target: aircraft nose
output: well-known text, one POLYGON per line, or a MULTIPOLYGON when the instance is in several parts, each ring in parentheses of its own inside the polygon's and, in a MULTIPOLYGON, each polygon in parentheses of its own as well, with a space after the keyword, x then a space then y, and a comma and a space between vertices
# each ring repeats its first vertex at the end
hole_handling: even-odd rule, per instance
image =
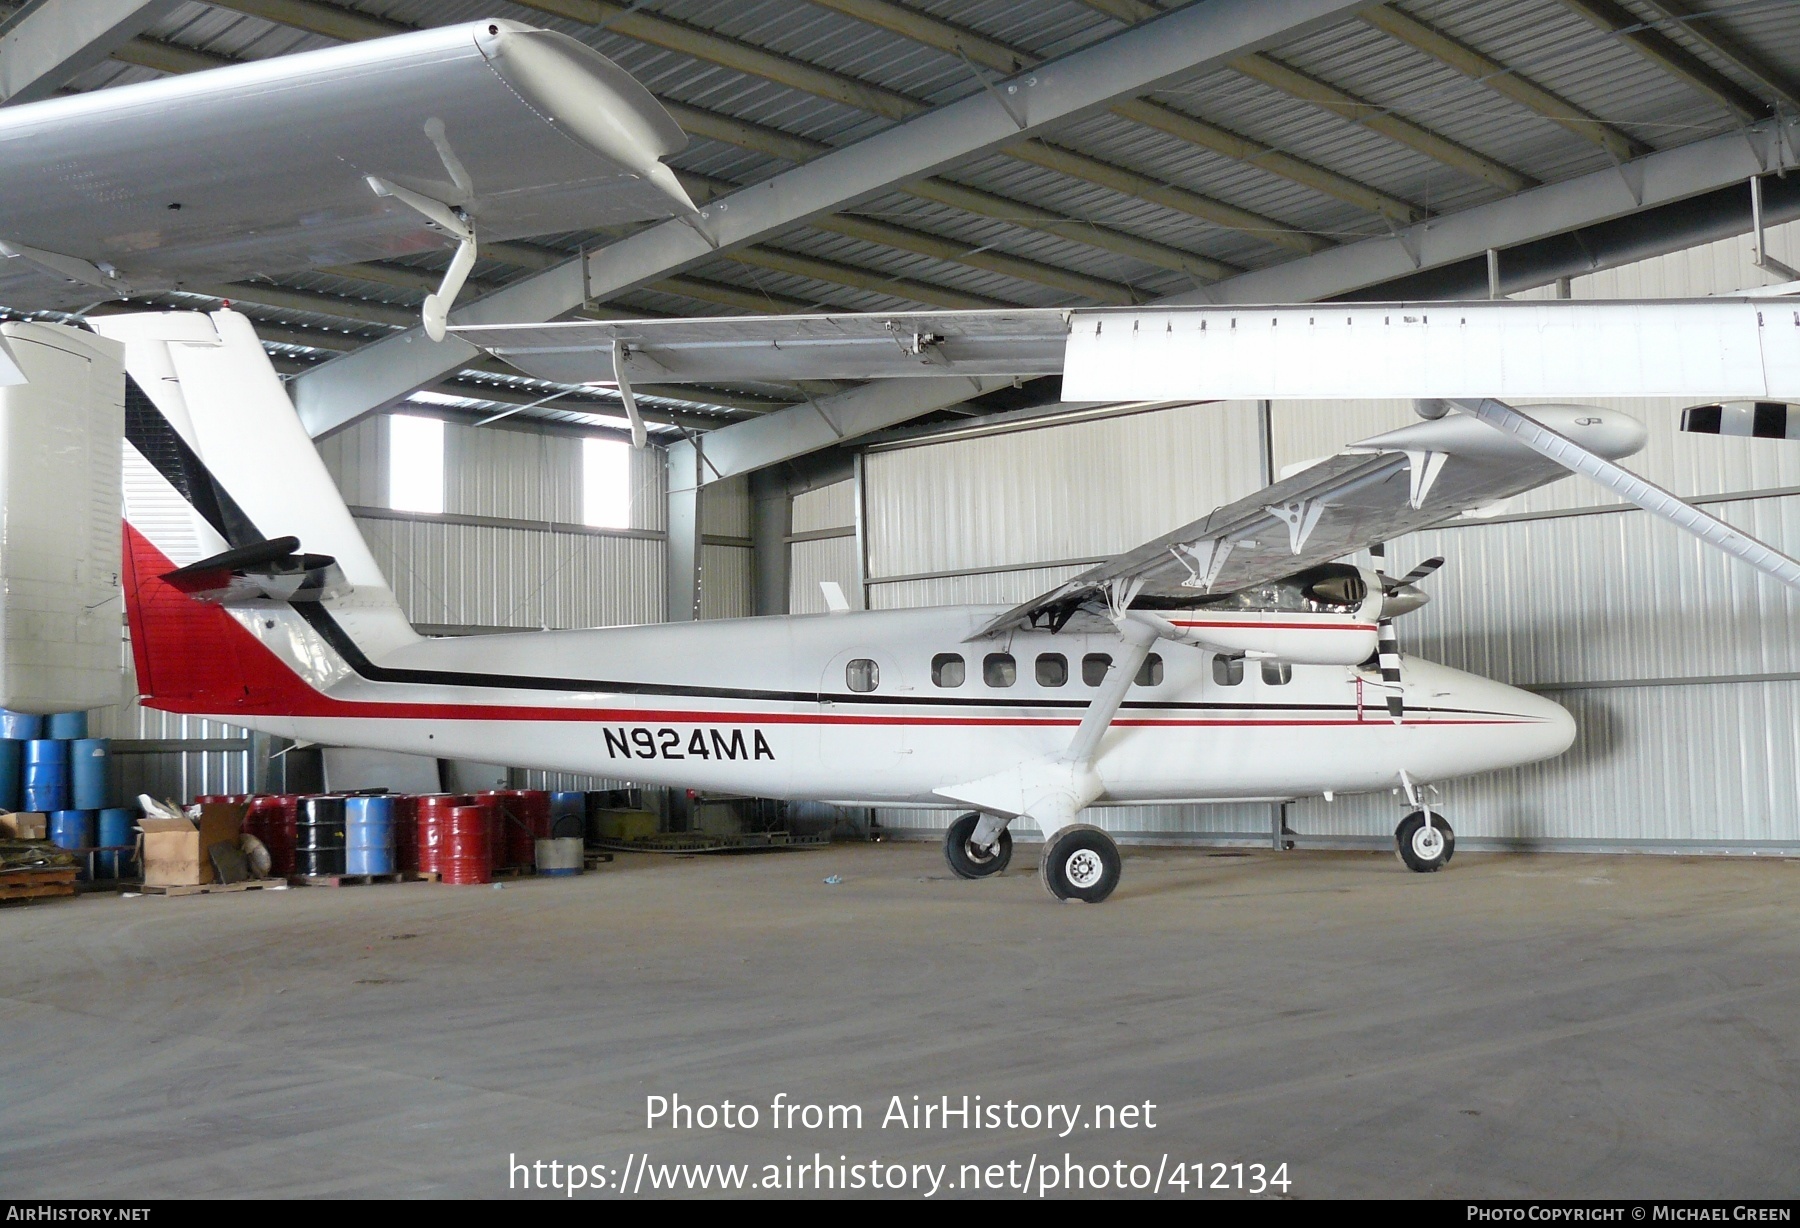
POLYGON ((1537 753, 1533 755, 1533 759, 1554 757, 1567 751, 1574 742, 1577 732, 1577 726, 1571 713, 1560 705, 1542 696, 1510 687, 1515 701, 1514 711, 1535 721, 1530 738, 1537 753))

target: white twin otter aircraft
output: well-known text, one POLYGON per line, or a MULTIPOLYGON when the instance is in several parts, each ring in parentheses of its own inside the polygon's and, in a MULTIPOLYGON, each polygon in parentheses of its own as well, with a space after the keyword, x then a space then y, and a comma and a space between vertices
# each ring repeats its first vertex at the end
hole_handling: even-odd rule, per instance
MULTIPOLYGON (((480 23, 10 108, 0 120, 0 297, 14 306, 66 307, 137 292, 454 246, 456 258, 423 313, 430 338, 450 331, 543 379, 617 386, 642 443, 631 382, 1062 375, 1067 401, 1150 402, 1236 398, 1416 398, 1422 422, 1362 441, 1014 608, 971 606, 427 639, 408 625, 246 318, 233 312, 95 315, 88 327, 124 345, 125 598, 143 702, 304 741, 589 773, 651 784, 860 805, 967 808, 946 836, 948 864, 969 879, 1007 868, 1015 819, 1043 833, 1042 883, 1057 899, 1105 900, 1121 874, 1115 842, 1082 817, 1111 804, 1286 798, 1325 792, 1396 790, 1407 799, 1396 851, 1414 871, 1439 870, 1455 850, 1450 824, 1418 799, 1421 784, 1557 756, 1576 735, 1569 713, 1537 695, 1399 654, 1391 620, 1421 605, 1435 558, 1397 579, 1383 572, 1381 542, 1496 504, 1576 470, 1788 584, 1800 584, 1800 564, 1612 464, 1643 446, 1644 426, 1610 409, 1500 401, 1648 395, 1773 403, 1800 398, 1800 315, 1789 300, 1745 298, 1653 303, 1499 302, 1142 308, 457 326, 449 310, 482 241, 658 216, 707 233, 663 159, 685 139, 663 108, 624 73, 575 41, 507 22, 480 23), (59 168, 68 158, 113 181, 157 188, 104 193, 59 168), (172 114, 204 161, 172 158, 164 146, 172 114), (218 167, 243 159, 231 191, 218 191, 218 167), (267 137, 306 130, 300 149, 267 137), (1337 561, 1370 549, 1374 568, 1337 561)), ((65 326, 7 325, 0 383, 68 340, 65 326)))
MULTIPOLYGON (((1792 584, 1800 565, 1610 463, 1642 447, 1644 426, 1615 410, 1539 404, 1524 414, 1494 400, 1419 401, 1425 421, 1360 442, 1016 607, 964 606, 425 639, 412 630, 301 425, 248 320, 227 312, 100 316, 90 326, 124 344, 127 383, 125 590, 140 687, 147 704, 307 741, 599 774, 651 784, 860 805, 969 808, 947 833, 945 856, 957 874, 976 879, 1007 868, 1014 819, 1042 831, 1041 880, 1057 899, 1104 900, 1121 875, 1116 843, 1082 817, 1089 807, 1399 789, 1407 801, 1396 850, 1412 870, 1439 870, 1455 850, 1451 824, 1418 800, 1421 784, 1557 756, 1576 736, 1570 714, 1544 697, 1398 653, 1390 620, 1420 606, 1434 558, 1402 578, 1383 574, 1379 542, 1531 491, 1576 468, 1792 584), (1332 561, 1373 546, 1376 568, 1332 561)), ((1522 390, 1587 377, 1594 335, 1630 312, 1648 336, 1672 326, 1719 359, 1672 375, 1649 344, 1633 377, 1604 373, 1619 387, 1780 391, 1796 382, 1794 311, 1743 300, 1677 304, 1467 304, 1035 314, 1040 326, 1064 331, 1070 387, 1089 365, 1144 372, 1156 362, 1074 344, 1097 321, 1168 323, 1166 332, 1117 328, 1196 359, 1209 386, 1259 366, 1226 323, 1224 349, 1200 339, 1233 316, 1273 331, 1282 313, 1333 313, 1390 382, 1457 390, 1432 354, 1396 370, 1377 321, 1442 311, 1453 335, 1497 327, 1514 369, 1481 376, 1522 390)), ((888 358, 843 356, 880 328, 890 351, 919 350, 921 322, 1020 341, 1019 312, 907 318, 827 317, 552 325, 487 330, 480 343, 534 371, 583 360, 611 373, 610 342, 630 335, 674 377, 689 376, 676 335, 715 337, 695 368, 721 363, 717 335, 767 354, 771 340, 808 376, 866 374, 888 358), (824 333, 851 344, 808 345, 824 333)), ((994 341, 977 363, 1027 365, 994 341)), ((963 352, 950 340, 924 342, 954 368, 963 352)))

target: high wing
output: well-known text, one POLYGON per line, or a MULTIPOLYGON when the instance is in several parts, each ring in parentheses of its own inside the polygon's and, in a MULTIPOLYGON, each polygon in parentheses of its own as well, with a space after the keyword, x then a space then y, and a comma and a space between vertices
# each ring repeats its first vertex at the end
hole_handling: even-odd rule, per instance
POLYGON ((689 213, 694 207, 662 159, 685 146, 685 136, 656 100, 623 70, 574 39, 509 20, 452 26, 0 109, 0 303, 25 309, 74 307, 117 296, 396 256, 453 245, 464 225, 480 240, 499 240, 689 213))
POLYGON ((1648 396, 1800 400, 1800 310, 1790 303, 1743 296, 1697 300, 1613 301, 1482 301, 947 311, 461 326, 458 335, 539 378, 568 382, 611 381, 614 344, 624 344, 634 367, 664 383, 740 378, 782 381, 933 375, 1064 375, 1062 399, 1073 402, 1258 398, 1433 398, 1486 397, 1546 399, 1648 396))
MULTIPOLYGON (((1121 587, 1142 608, 1186 607, 1259 585, 1494 504, 1567 475, 1568 469, 1533 452, 1472 417, 1457 415, 1404 427, 1357 443, 1253 494, 1093 568, 986 624, 973 639, 1032 625, 1095 631, 1111 625, 1105 617, 1111 591, 1121 587)), ((1624 456, 1640 447, 1646 435, 1640 423, 1622 414, 1587 406, 1533 406, 1533 417, 1602 456, 1624 456)))
POLYGON ((456 335, 536 377, 568 384, 615 380, 615 352, 622 354, 635 377, 666 382, 733 380, 863 379, 943 375, 1045 375, 1062 373, 1070 313, 1058 310, 1024 309, 965 312, 805 315, 453 326, 456 335))

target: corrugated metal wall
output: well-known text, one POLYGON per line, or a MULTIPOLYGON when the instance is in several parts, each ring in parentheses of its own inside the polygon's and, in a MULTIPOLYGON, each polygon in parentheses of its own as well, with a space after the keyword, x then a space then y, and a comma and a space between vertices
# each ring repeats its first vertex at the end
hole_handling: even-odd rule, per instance
POLYGON ((795 614, 824 613, 826 608, 820 585, 823 581, 837 582, 853 609, 866 608, 860 578, 859 544, 856 535, 856 484, 853 480, 836 483, 797 495, 793 501, 792 526, 793 541, 790 546, 790 584, 789 611, 795 614))
MULTIPOLYGON (((1634 508, 1573 478, 1518 500, 1497 522, 1471 522, 1398 540, 1389 549, 1397 570, 1436 553, 1449 561, 1427 584, 1434 602, 1398 624, 1406 651, 1549 694, 1573 712, 1582 732, 1570 753, 1546 764, 1444 784, 1439 801, 1463 839, 1578 847, 1688 850, 1800 847, 1800 596, 1634 508)), ((864 464, 872 602, 881 607, 1025 599, 1077 571, 1077 565, 996 570, 1094 556, 1136 544, 1255 488, 1259 462, 1253 410, 1218 404, 874 454, 864 464)), ((1800 496, 1778 493, 1800 487, 1800 443, 1681 435, 1676 401, 1605 401, 1645 421, 1651 439, 1628 466, 1685 496, 1719 498, 1708 510, 1789 552, 1800 552, 1800 496)), ((1770 283, 1751 263, 1747 235, 1572 281, 1573 298, 1698 296, 1770 283)), ((1329 454, 1352 440, 1416 421, 1407 402, 1278 402, 1270 416, 1274 468, 1329 454)), ((1166 838, 1271 837, 1270 806, 1132 808, 1095 813, 1113 830, 1166 838)), ((1385 843, 1400 812, 1391 796, 1301 800, 1288 807, 1288 823, 1305 837, 1385 843)), ((890 827, 940 828, 945 813, 882 811, 890 827)), ((1783 260, 1800 253, 1800 224, 1771 231, 1769 251, 1783 260)))

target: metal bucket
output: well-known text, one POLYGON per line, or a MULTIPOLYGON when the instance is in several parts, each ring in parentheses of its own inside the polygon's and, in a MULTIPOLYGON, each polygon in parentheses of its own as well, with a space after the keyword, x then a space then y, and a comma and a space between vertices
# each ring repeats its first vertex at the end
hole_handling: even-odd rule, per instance
POLYGON ((561 837, 536 840, 536 873, 541 876, 571 876, 580 874, 583 870, 584 841, 578 837, 561 837))

